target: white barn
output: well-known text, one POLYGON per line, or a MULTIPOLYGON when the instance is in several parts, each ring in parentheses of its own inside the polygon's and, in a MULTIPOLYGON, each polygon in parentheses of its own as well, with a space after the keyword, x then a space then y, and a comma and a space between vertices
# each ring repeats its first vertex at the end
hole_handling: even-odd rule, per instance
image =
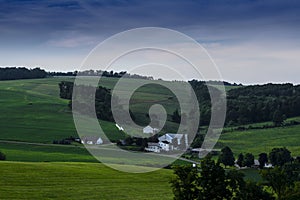
POLYGON ((158 130, 157 128, 153 128, 149 125, 143 128, 143 133, 146 134, 156 134, 158 130))
POLYGON ((103 139, 102 141, 101 137, 97 136, 83 136, 81 139, 81 143, 83 144, 96 145, 103 144, 103 139))

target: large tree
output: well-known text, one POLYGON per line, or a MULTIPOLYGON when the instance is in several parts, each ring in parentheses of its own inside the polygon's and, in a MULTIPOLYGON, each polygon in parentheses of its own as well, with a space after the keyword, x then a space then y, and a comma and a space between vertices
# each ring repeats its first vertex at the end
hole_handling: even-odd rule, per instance
POLYGON ((262 169, 263 169, 265 165, 268 161, 268 157, 267 153, 260 153, 259 156, 258 160, 259 162, 259 168, 262 169))
POLYGON ((232 150, 227 146, 225 147, 221 150, 221 153, 218 160, 219 162, 224 164, 226 166, 234 166, 235 160, 232 150))
POLYGON ((286 163, 291 161, 292 160, 291 153, 289 150, 284 147, 285 148, 273 148, 269 155, 270 162, 275 166, 282 166, 286 163))
POLYGON ((237 165, 238 163, 239 167, 244 167, 244 155, 241 153, 240 153, 237 160, 237 165))
POLYGON ((283 114, 278 110, 276 110, 273 115, 273 122, 275 126, 279 126, 283 124, 285 118, 283 114))
POLYGON ((199 178, 198 179, 198 184, 200 187, 200 198, 198 199, 212 199, 217 200, 230 199, 232 195, 231 191, 230 191, 226 181, 227 179, 225 172, 225 171, 222 166, 221 167, 218 161, 217 164, 214 160, 213 161, 209 155, 208 157, 207 157, 201 161, 201 174, 199 178))
POLYGON ((250 167, 254 164, 254 155, 250 153, 246 153, 245 155, 244 162, 245 166, 250 167))
POLYGON ((291 184, 289 180, 287 175, 284 170, 277 166, 273 169, 262 170, 261 173, 262 177, 266 182, 267 180, 267 185, 272 188, 273 192, 277 194, 278 200, 280 200, 284 197, 291 186, 291 184))
POLYGON ((199 190, 197 186, 198 173, 196 168, 195 168, 191 166, 175 166, 174 169, 175 178, 172 179, 170 183, 171 183, 174 195, 174 199, 177 200, 184 200, 182 199, 189 200, 193 200, 198 198, 199 194, 199 190))

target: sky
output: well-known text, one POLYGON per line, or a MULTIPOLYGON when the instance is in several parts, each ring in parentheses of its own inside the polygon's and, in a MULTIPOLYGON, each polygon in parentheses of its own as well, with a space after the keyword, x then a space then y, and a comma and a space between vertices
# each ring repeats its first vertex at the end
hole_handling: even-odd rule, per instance
POLYGON ((290 82, 300 85, 300 1, 254 0, 241 1, 227 0, 158 1, 154 0, 149 1, 123 0, 118 1, 98 0, 0 0, 0 66, 15 66, 40 67, 48 71, 71 71, 78 70, 86 56, 101 42, 113 35, 130 29, 144 27, 159 27, 172 29, 184 33, 195 40, 204 47, 217 65, 223 80, 246 84, 259 84, 271 82, 277 83, 290 82))

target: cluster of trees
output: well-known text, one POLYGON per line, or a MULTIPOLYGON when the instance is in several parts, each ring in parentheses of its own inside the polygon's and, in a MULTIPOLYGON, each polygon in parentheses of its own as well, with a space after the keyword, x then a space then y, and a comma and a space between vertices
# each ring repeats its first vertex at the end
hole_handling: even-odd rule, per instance
POLYGON ((196 80, 190 80, 189 83, 193 89, 196 95, 198 102, 199 102, 200 120, 199 124, 200 126, 205 125, 209 125, 211 119, 211 115, 212 103, 213 103, 218 106, 218 102, 212 102, 211 96, 209 95, 213 95, 217 101, 224 101, 223 95, 221 91, 215 87, 211 86, 205 82, 196 80))
MULTIPOLYGON (((111 101, 112 99, 110 90, 99 85, 96 89, 92 86, 78 85, 76 88, 78 96, 77 95, 74 104, 78 106, 78 108, 85 108, 77 110, 83 114, 89 116, 92 114, 95 108, 97 118, 102 120, 114 122, 114 120, 111 108, 111 101), (91 95, 95 92, 95 105, 91 105, 91 102, 93 102, 91 95)), ((73 101, 72 98, 74 83, 67 81, 63 81, 59 83, 60 93, 60 97, 66 99, 70 100, 69 106, 72 110, 73 101)), ((114 109, 116 109, 121 119, 122 116, 126 116, 126 112, 122 105, 119 102, 118 98, 114 98, 115 102, 114 105, 119 105, 114 109)), ((135 117, 131 110, 128 110, 132 120, 135 120, 135 117)), ((123 118, 126 119, 126 117, 123 118)))
MULTIPOLYGON (((95 107, 97 118, 100 119, 108 121, 114 121, 113 118, 111 108, 111 95, 110 90, 104 87, 100 86, 96 88, 95 99, 95 107)), ((75 104, 79 106, 77 107, 84 108, 86 109, 80 109, 80 112, 85 112, 81 114, 87 115, 91 115, 92 112, 94 108, 91 107, 90 102, 94 102, 93 101, 89 101, 95 89, 94 87, 90 86, 88 86, 80 85, 76 87, 79 95, 77 99, 75 99, 75 104)), ((72 100, 73 88, 74 82, 63 81, 59 83, 60 93, 60 97, 65 99, 69 99, 70 100, 69 105, 70 108, 72 108, 72 100)))
POLYGON ((75 76, 79 75, 80 76, 100 76, 107 77, 122 78, 120 77, 129 78, 142 79, 153 80, 153 77, 139 75, 137 74, 130 74, 125 71, 117 72, 116 72, 112 70, 110 71, 94 70, 90 69, 92 70, 79 71, 69 72, 49 72, 48 75, 51 76, 75 76))
POLYGON ((6 160, 6 155, 2 152, 0 150, 0 160, 6 160))
POLYGON ((77 75, 86 76, 99 76, 108 77, 121 78, 121 77, 125 78, 129 78, 142 79, 153 80, 153 77, 139 75, 137 74, 130 74, 125 71, 118 72, 112 71, 114 70, 109 71, 95 70, 85 70, 87 71, 83 71, 77 72, 77 75))
POLYGON ((57 76, 76 76, 78 72, 79 71, 75 71, 73 72, 48 72, 48 76, 52 76, 50 77, 57 76))
MULTIPOLYGON (((273 148, 269 155, 266 153, 260 153, 258 159, 260 166, 259 166, 262 170, 267 162, 268 164, 269 160, 270 162, 273 166, 279 166, 281 167, 287 163, 289 163, 293 161, 294 160, 292 156, 291 157, 291 153, 287 148, 283 147, 285 148, 273 148)), ((234 166, 235 162, 235 158, 233 153, 231 149, 227 146, 221 150, 221 154, 219 156, 218 161, 226 166, 234 166)), ((240 153, 237 160, 236 164, 237 164, 241 167, 250 167, 254 165, 254 155, 250 153, 245 153, 247 154, 240 153)))
POLYGON ((29 69, 22 67, 16 68, 18 67, 7 67, 5 68, 0 68, 0 80, 9 80, 26 79, 43 78, 47 77, 47 72, 39 68, 29 69))
POLYGON ((246 182, 244 179, 244 174, 238 171, 234 170, 225 171, 225 169, 221 166, 219 162, 212 160, 210 156, 208 156, 202 160, 200 169, 190 166, 178 166, 174 167, 174 173, 176 176, 171 182, 175 200, 222 200, 226 199, 243 200, 258 200, 265 199, 263 200, 274 199, 272 195, 263 190, 263 186, 257 184, 253 182, 246 182))
POLYGON ((64 140, 53 140, 53 144, 59 144, 66 145, 70 145, 71 143, 71 141, 66 139, 62 139, 64 140))
POLYGON ((254 123, 266 121, 273 121, 276 126, 281 125, 286 118, 289 117, 300 116, 300 86, 294 86, 291 84, 267 84, 265 85, 259 85, 236 88, 228 91, 227 96, 227 112, 226 123, 230 125, 237 125, 250 123, 254 123))
MULTIPOLYGON (((280 126, 286 118, 298 116, 300 115, 300 85, 295 86, 291 84, 266 84, 264 85, 245 86, 229 90, 227 93, 227 108, 226 125, 239 125, 269 121, 273 121, 275 126, 280 126)), ((209 91, 215 96, 222 101, 222 93, 217 89, 202 81, 193 80, 189 82, 193 89, 198 99, 201 117, 200 125, 209 125, 211 114, 211 99, 209 91)), ((175 111, 172 117, 173 121, 178 122, 181 116, 175 111)))
POLYGON ((210 80, 205 82, 209 83, 207 84, 213 85, 217 85, 232 86, 244 86, 240 83, 238 84, 236 83, 232 83, 225 81, 216 81, 210 80))
POLYGON ((265 185, 271 188, 272 193, 276 195, 278 200, 296 200, 300 199, 300 161, 299 163, 298 161, 291 164, 286 164, 282 167, 276 166, 275 167, 271 169, 267 169, 260 171, 260 173, 262 177, 265 182, 265 185))
POLYGON ((148 146, 148 142, 158 142, 158 136, 157 134, 148 138, 135 137, 127 136, 124 140, 120 141, 117 142, 117 145, 120 146, 134 146, 139 147, 135 150, 142 151, 144 151, 146 146, 147 148, 148 146))
POLYGON ((235 200, 267 200, 271 199, 286 200, 295 200, 300 198, 300 163, 298 159, 292 163, 287 163, 282 166, 276 166, 273 168, 260 170, 260 173, 263 179, 262 183, 251 182, 244 180, 244 175, 241 171, 233 170, 226 170, 222 167, 220 161, 216 162, 210 158, 212 156, 208 156, 202 160, 200 169, 190 166, 175 166, 174 169, 175 178, 171 179, 171 183, 174 195, 174 199, 179 200, 185 199, 186 200, 222 200, 226 199, 235 200))
MULTIPOLYGON (((221 154, 219 155, 218 162, 219 162, 225 165, 225 167, 228 166, 234 166, 235 164, 235 159, 232 151, 229 147, 225 147, 221 150, 221 154)), ((250 153, 246 153, 245 155, 241 153, 238 156, 238 158, 236 164, 238 164, 240 168, 241 167, 250 167, 254 165, 254 155, 250 153)))
POLYGON ((81 138, 76 138, 72 136, 66 138, 65 139, 59 140, 53 140, 53 144, 58 144, 69 145, 73 142, 78 142, 79 144, 81 140, 79 139, 81 138))

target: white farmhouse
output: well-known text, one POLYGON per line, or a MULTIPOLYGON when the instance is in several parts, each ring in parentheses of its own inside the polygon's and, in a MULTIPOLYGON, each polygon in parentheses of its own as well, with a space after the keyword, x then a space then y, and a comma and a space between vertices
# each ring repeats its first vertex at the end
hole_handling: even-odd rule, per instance
POLYGON ((187 135, 182 134, 166 133, 166 134, 158 138, 160 147, 163 149, 161 150, 167 151, 178 150, 178 146, 183 145, 182 142, 184 142, 186 147, 187 147, 187 135))
POLYGON ((169 141, 167 142, 172 143, 177 142, 178 145, 181 145, 181 141, 183 137, 183 134, 182 134, 166 133, 166 134, 158 138, 159 141, 169 141))
POLYGON ((103 144, 103 140, 98 136, 83 136, 81 139, 81 143, 83 144, 96 145, 103 144))

